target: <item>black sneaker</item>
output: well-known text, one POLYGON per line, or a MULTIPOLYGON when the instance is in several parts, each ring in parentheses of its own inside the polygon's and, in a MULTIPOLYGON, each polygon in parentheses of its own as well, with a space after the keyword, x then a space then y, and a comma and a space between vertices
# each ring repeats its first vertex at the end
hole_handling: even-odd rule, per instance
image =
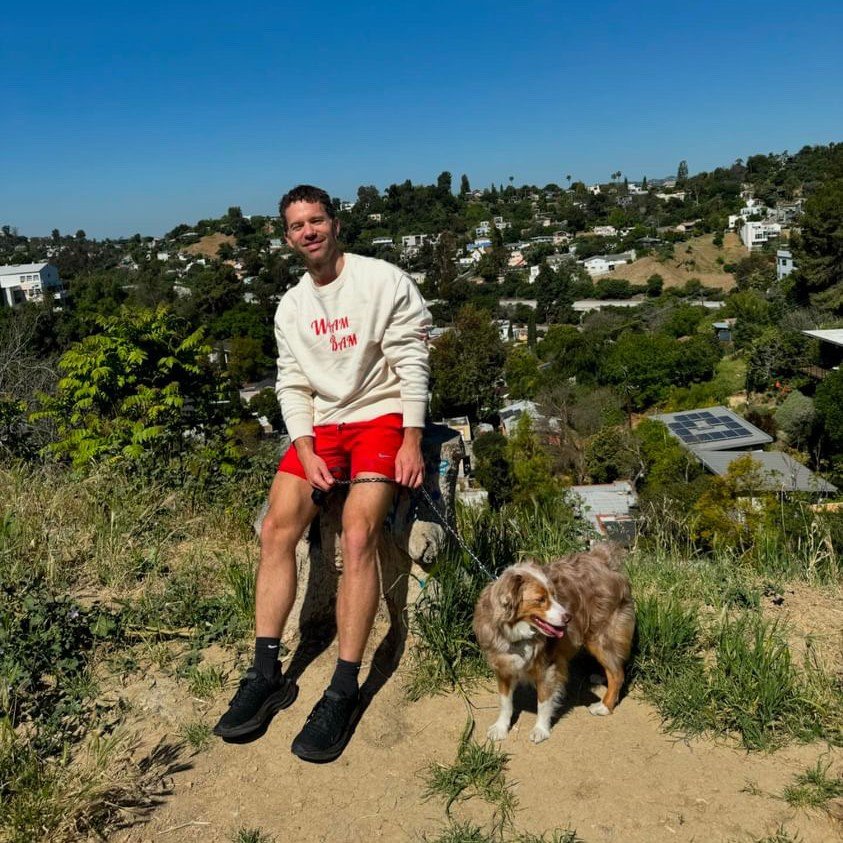
POLYGON ((350 738, 358 709, 359 697, 348 698, 328 688, 310 713, 304 726, 292 743, 291 752, 303 760, 314 762, 327 762, 335 760, 343 751, 350 738))
POLYGON ((276 665, 275 677, 271 681, 254 668, 250 668, 240 682, 238 690, 230 702, 229 708, 222 716, 213 730, 214 734, 223 738, 236 738, 250 733, 260 728, 278 711, 287 707, 293 703, 298 693, 298 687, 293 681, 281 675, 280 665, 276 665))

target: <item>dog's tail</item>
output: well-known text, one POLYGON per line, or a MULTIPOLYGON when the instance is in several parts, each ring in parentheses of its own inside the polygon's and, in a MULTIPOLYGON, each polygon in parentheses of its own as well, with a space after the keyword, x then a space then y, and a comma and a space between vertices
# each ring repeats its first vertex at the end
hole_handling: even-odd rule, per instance
POLYGON ((611 570, 618 571, 626 558, 627 552, 625 548, 618 544, 613 542, 596 542, 590 549, 591 554, 601 559, 611 570))

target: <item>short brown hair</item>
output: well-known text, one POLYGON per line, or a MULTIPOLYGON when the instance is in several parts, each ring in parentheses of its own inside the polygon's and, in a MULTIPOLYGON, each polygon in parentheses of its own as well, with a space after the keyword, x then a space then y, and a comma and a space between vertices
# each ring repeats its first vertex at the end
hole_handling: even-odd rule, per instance
POLYGON ((279 212, 283 221, 284 230, 287 231, 286 210, 290 205, 301 201, 313 203, 321 203, 328 217, 332 220, 337 216, 332 201, 328 193, 322 189, 311 185, 302 184, 295 187, 283 195, 279 203, 279 212))

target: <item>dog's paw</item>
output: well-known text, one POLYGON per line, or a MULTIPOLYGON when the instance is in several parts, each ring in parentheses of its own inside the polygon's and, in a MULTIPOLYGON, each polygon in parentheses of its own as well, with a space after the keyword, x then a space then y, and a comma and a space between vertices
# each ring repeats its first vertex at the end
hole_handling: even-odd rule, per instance
POLYGON ((509 730, 507 726, 496 722, 487 730, 487 737, 493 741, 502 741, 507 737, 509 730))
POLYGON ((540 743, 546 740, 550 737, 550 730, 543 726, 537 725, 530 731, 530 740, 534 743, 540 743))
POLYGON ((589 713, 596 716, 604 716, 611 715, 612 711, 601 701, 594 703, 588 707, 589 713))

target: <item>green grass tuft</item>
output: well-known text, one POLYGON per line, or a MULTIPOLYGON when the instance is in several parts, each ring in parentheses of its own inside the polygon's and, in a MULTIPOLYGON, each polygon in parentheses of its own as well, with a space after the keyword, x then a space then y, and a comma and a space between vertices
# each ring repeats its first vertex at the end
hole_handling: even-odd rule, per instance
POLYGON ((830 800, 843 796, 843 775, 829 775, 832 765, 830 761, 824 761, 820 758, 813 767, 796 776, 793 784, 786 787, 782 795, 784 800, 794 807, 803 807, 822 808, 830 800))
POLYGON ((426 788, 423 798, 428 799, 438 796, 446 800, 445 811, 449 814, 453 803, 477 796, 494 807, 495 827, 498 831, 511 825, 517 801, 511 785, 506 780, 505 776, 509 755, 490 743, 479 744, 472 739, 473 722, 469 721, 460 740, 455 763, 448 765, 434 763, 429 766, 426 773, 426 788))

